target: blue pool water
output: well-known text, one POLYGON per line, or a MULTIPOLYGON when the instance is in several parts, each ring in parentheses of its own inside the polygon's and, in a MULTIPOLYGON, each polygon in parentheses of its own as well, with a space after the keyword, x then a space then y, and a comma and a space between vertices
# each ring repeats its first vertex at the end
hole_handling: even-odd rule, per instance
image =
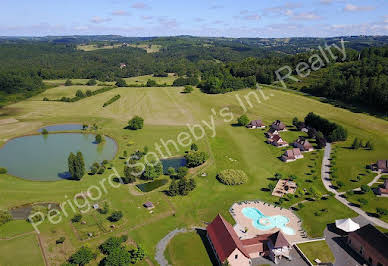
POLYGON ((287 217, 280 215, 270 216, 266 216, 262 213, 256 208, 248 207, 247 207, 242 210, 243 214, 247 217, 251 219, 254 227, 260 230, 270 230, 276 227, 280 229, 284 234, 291 235, 295 235, 295 231, 291 228, 285 225, 289 223, 289 219, 287 217))

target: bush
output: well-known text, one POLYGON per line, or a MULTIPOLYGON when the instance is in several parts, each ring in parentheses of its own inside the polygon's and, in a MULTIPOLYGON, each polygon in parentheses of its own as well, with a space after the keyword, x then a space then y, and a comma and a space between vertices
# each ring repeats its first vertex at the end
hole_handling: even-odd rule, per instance
POLYGON ((65 239, 66 238, 62 236, 61 238, 60 236, 60 238, 56 240, 56 244, 60 244, 64 243, 65 239))
POLYGON ((382 208, 376 208, 376 213, 377 213, 379 217, 388 215, 388 209, 382 208))
POLYGON ((89 97, 93 95, 92 91, 88 89, 87 91, 86 89, 86 96, 89 97))
POLYGON ((371 188, 367 185, 363 184, 365 185, 361 185, 361 191, 364 193, 370 192, 371 190, 371 188))
POLYGON ((144 125, 144 119, 139 116, 136 116, 132 118, 128 123, 128 128, 134 130, 142 129, 144 125))
POLYGON ((75 253, 70 257, 69 262, 76 265, 85 265, 89 263, 92 260, 96 258, 96 254, 88 247, 83 246, 75 253))
POLYGON ((187 163, 187 167, 191 168, 196 167, 203 164, 207 159, 208 157, 207 153, 203 152, 195 151, 189 151, 185 156, 187 163))
POLYGON ((91 79, 87 81, 89 82, 86 83, 86 85, 91 86, 93 86, 97 84, 97 81, 95 79, 91 79))
POLYGON ((75 96, 79 98, 81 98, 85 97, 84 93, 79 89, 76 91, 76 95, 75 96))
POLYGON ((121 78, 119 79, 118 79, 115 85, 118 87, 126 87, 127 85, 125 80, 121 78))
POLYGON ((47 135, 48 133, 47 129, 43 128, 41 134, 43 135, 47 135))
POLYGON ((120 94, 118 94, 116 95, 103 104, 103 107, 105 107, 120 99, 121 95, 120 97, 120 94))
POLYGON ((194 89, 192 86, 188 85, 186 85, 183 91, 185 93, 191 93, 194 89))
POLYGON ((108 221, 115 222, 116 222, 122 219, 123 215, 122 211, 114 211, 108 219, 110 220, 108 221))
POLYGON ((148 78, 146 85, 148 87, 156 87, 157 86, 157 82, 155 80, 149 79, 148 78))
POLYGON ((6 174, 7 173, 7 169, 5 168, 0 168, 0 174, 6 174))
POLYGON ((190 145, 192 146, 189 148, 193 151, 198 151, 198 146, 194 143, 190 145))
POLYGON ((73 215, 75 216, 71 219, 72 223, 77 223, 81 221, 82 217, 82 215, 80 214, 75 214, 77 215, 73 215))
POLYGON ((11 214, 10 215, 9 211, 5 210, 0 210, 0 226, 4 224, 13 220, 13 218, 11 214))
POLYGON ((222 183, 226 185, 237 185, 245 183, 248 181, 248 178, 245 172, 241 170, 229 169, 228 169, 221 171, 217 176, 218 180, 222 183))
POLYGON ((249 124, 249 122, 250 122, 248 117, 244 114, 245 115, 240 116, 237 120, 239 126, 245 126, 249 124))
POLYGON ((357 201, 362 205, 364 205, 368 204, 368 200, 367 200, 363 198, 359 198, 357 201))
POLYGON ((44 96, 43 101, 49 101, 49 100, 46 96, 45 98, 44 96))
POLYGON ((71 86, 72 85, 72 81, 69 79, 67 79, 64 85, 67 86, 71 86))
POLYGON ((99 144, 104 141, 104 139, 102 135, 98 134, 95 136, 95 143, 99 144))
POLYGON ((120 247, 122 243, 124 243, 127 239, 124 238, 125 235, 121 236, 123 237, 111 237, 109 238, 99 246, 100 251, 104 254, 109 254, 115 249, 120 247))

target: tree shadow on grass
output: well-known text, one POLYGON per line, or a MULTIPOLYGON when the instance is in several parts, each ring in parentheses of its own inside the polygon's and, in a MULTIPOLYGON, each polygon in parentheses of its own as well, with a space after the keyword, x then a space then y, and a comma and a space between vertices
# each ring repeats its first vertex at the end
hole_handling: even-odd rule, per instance
POLYGON ((207 239, 207 234, 206 230, 200 229, 196 229, 196 233, 200 236, 206 250, 211 261, 213 265, 219 265, 219 264, 212 248, 208 238, 207 239))

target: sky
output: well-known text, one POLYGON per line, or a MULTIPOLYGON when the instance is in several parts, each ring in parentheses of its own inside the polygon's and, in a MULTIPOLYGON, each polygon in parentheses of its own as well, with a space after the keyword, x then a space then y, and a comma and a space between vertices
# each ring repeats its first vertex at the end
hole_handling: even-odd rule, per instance
POLYGON ((306 0, 292 1, 270 0, 197 0, 193 1, 183 0, 72 0, 1 0, 0 19, 0 36, 36 36, 59 35, 96 35, 113 34, 137 37, 185 35, 228 37, 326 37, 348 35, 388 35, 388 0, 306 0))

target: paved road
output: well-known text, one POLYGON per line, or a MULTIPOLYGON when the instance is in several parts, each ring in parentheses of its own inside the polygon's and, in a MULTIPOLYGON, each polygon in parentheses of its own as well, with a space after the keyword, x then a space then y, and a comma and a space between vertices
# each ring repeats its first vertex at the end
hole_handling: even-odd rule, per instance
POLYGON ((343 204, 347 206, 349 208, 361 215, 368 220, 369 220, 369 222, 381 227, 388 229, 388 223, 385 222, 377 218, 369 216, 366 212, 361 209, 357 207, 352 205, 352 204, 340 195, 344 194, 345 193, 340 193, 338 192, 334 189, 330 180, 330 162, 331 144, 329 143, 328 142, 325 148, 324 155, 322 162, 321 177, 321 178, 324 185, 327 190, 332 192, 335 194, 335 198, 343 204))

